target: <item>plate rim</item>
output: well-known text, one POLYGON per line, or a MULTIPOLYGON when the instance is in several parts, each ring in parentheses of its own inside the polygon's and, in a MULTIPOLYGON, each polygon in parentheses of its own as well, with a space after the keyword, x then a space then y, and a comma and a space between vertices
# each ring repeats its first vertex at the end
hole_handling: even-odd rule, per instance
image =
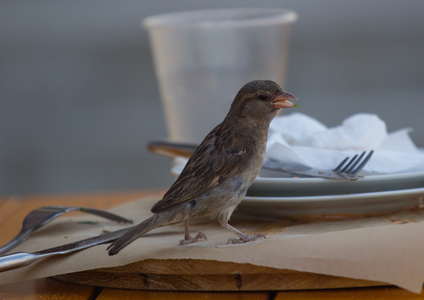
POLYGON ((371 199, 386 197, 391 196, 395 197, 398 196, 412 196, 422 194, 424 195, 424 187, 419 188, 407 189, 402 190, 382 191, 363 193, 332 195, 308 196, 282 197, 269 197, 247 196, 243 198, 243 202, 247 203, 258 202, 273 202, 277 203, 279 202, 283 203, 296 201, 297 202, 316 202, 323 201, 328 202, 346 200, 362 199, 366 198, 371 199))

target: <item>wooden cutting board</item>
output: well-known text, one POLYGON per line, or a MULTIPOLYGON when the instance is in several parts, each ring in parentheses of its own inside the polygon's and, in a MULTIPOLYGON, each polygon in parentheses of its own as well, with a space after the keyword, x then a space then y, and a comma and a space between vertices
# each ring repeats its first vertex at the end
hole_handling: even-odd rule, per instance
POLYGON ((383 283, 361 280, 289 270, 284 270, 247 264, 241 264, 208 260, 180 259, 182 260, 148 260, 132 263, 125 266, 92 270, 56 276, 55 278, 63 281, 86 285, 105 287, 144 290, 169 290, 192 291, 233 291, 286 290, 313 289, 322 289, 352 287, 383 286, 383 283))

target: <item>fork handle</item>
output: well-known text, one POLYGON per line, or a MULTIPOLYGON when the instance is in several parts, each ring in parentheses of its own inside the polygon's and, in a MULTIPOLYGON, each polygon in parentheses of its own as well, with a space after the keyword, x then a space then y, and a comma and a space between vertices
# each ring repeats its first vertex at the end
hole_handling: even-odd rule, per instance
POLYGON ((45 257, 41 255, 34 255, 29 253, 23 252, 18 252, 13 254, 5 255, 0 257, 0 272, 2 272, 13 269, 23 267, 43 258, 45 257))
POLYGON ((21 230, 13 239, 6 244, 0 247, 0 255, 7 253, 7 252, 15 247, 28 237, 33 231, 34 230, 21 230))
POLYGON ((133 222, 133 220, 128 219, 115 214, 111 213, 107 211, 96 209, 95 208, 79 207, 78 209, 79 211, 95 215, 120 223, 128 224, 132 224, 133 222))

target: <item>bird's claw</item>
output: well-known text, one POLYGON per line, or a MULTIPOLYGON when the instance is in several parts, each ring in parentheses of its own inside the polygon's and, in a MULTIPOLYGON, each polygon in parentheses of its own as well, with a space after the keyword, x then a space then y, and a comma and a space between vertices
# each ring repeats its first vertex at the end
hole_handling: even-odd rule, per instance
POLYGON ((227 242, 227 244, 236 244, 250 242, 250 241, 254 241, 257 239, 262 238, 266 239, 266 237, 264 234, 256 233, 252 236, 244 235, 239 237, 241 238, 239 239, 230 238, 227 242))
POLYGON ((207 240, 207 238, 205 234, 201 232, 199 232, 194 238, 189 235, 190 236, 186 236, 183 240, 180 240, 179 245, 184 245, 197 242, 201 239, 203 239, 207 240))

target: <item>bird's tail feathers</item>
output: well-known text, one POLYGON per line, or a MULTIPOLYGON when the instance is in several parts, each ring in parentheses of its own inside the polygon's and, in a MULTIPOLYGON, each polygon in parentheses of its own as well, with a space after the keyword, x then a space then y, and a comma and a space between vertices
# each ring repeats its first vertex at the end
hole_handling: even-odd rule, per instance
POLYGON ((110 256, 115 255, 121 251, 124 248, 137 239, 153 229, 154 229, 163 225, 164 221, 162 216, 156 214, 139 224, 134 226, 122 236, 113 242, 107 249, 110 256))

